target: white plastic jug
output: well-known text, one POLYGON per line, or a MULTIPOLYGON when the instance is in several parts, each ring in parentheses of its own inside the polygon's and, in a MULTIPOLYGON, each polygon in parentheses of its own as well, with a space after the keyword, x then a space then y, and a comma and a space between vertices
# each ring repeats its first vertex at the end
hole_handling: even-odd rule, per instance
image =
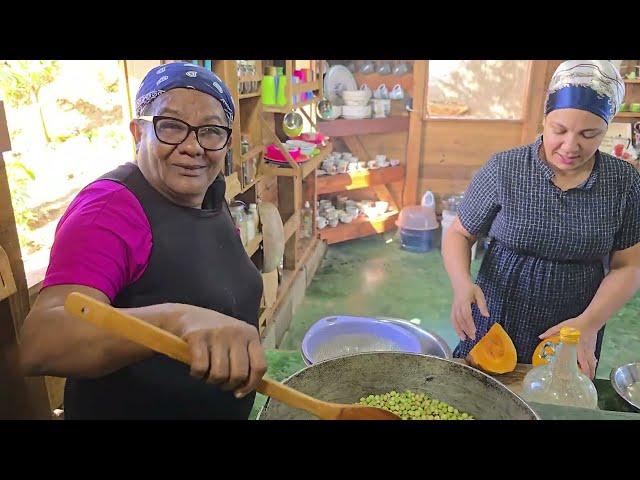
POLYGON ((434 208, 435 210, 435 198, 432 192, 430 191, 426 191, 423 196, 421 201, 421 205, 425 207, 434 208))
POLYGON ((374 98, 379 99, 388 99, 389 97, 389 93, 387 88, 385 84, 380 84, 373 94, 374 98))
POLYGON ((404 98, 404 92, 401 85, 400 84, 396 84, 393 88, 389 94, 389 98, 395 100, 399 100, 404 98))

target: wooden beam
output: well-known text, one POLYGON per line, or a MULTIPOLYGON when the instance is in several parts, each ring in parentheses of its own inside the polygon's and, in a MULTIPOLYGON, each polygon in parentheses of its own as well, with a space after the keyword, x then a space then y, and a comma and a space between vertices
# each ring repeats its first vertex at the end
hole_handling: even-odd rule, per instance
POLYGON ((8 128, 8 124, 6 118, 3 101, 0 99, 0 154, 11 150, 11 143, 8 128))
POLYGON ((17 292, 9 298, 15 331, 19 332, 23 322, 29 310, 29 297, 26 279, 12 204, 9 192, 9 185, 4 160, 0 152, 0 244, 6 252, 14 279, 17 292))
POLYGON ((4 300, 17 292, 17 290, 13 276, 8 256, 0 244, 0 301, 4 300))
POLYGON ((385 185, 376 185, 372 187, 380 200, 385 201, 389 203, 389 208, 395 211, 399 211, 398 206, 395 201, 392 195, 388 189, 385 185))
POLYGON ((364 146, 360 140, 355 136, 350 136, 342 138, 346 145, 353 154, 354 156, 358 157, 359 161, 367 161, 371 159, 369 153, 364 146))
POLYGON ((404 194, 402 200, 402 205, 416 204, 418 201, 418 186, 420 165, 422 156, 422 142, 424 141, 423 128, 425 106, 427 102, 428 84, 428 61, 424 60, 416 60, 414 63, 413 109, 410 113, 409 120, 409 133, 407 143, 406 168, 404 194))
POLYGON ((548 61, 532 60, 530 64, 528 75, 528 82, 525 91, 523 101, 523 118, 524 122, 522 126, 521 143, 524 144, 532 143, 536 136, 543 117, 544 101, 547 88, 545 84, 546 73, 548 61))
POLYGON ((8 135, 8 127, 3 105, 0 101, 0 139, 4 138, 0 147, 0 245, 7 254, 9 273, 6 266, 2 277, 10 275, 13 279, 8 279, 3 283, 11 283, 15 292, 0 302, 0 404, 0 414, 3 418, 26 419, 38 419, 51 418, 47 393, 43 377, 25 378, 20 374, 19 363, 19 333, 23 322, 30 308, 29 295, 10 193, 7 173, 2 152, 10 150, 11 146, 8 135))

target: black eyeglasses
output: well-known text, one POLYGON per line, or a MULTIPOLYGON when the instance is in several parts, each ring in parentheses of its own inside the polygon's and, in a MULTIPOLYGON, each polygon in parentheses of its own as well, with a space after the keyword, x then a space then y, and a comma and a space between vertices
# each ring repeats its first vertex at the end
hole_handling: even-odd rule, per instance
POLYGON ((195 131, 197 140, 199 144, 204 150, 211 151, 217 151, 223 149, 227 144, 231 135, 232 129, 224 126, 214 124, 197 126, 193 126, 179 119, 166 116, 140 116, 139 119, 153 123, 155 135, 160 142, 171 145, 178 145, 185 141, 192 131, 195 131))

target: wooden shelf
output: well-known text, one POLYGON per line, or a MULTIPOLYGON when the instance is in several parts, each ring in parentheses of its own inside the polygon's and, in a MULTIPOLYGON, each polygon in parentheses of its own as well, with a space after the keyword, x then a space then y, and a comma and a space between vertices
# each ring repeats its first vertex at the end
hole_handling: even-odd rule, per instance
POLYGON ((225 177, 226 186, 225 197, 228 201, 236 196, 242 192, 242 188, 237 173, 234 173, 225 177))
POLYGON ((296 249, 296 257, 299 264, 303 264, 306 260, 314 246, 316 245, 319 240, 317 237, 313 236, 310 238, 299 238, 296 249))
POLYGON ((244 193, 248 190, 253 187, 260 181, 261 177, 259 176, 252 181, 252 182, 241 188, 240 193, 244 193))
POLYGON ((285 114, 289 112, 293 109, 297 109, 306 106, 311 105, 316 102, 318 98, 314 96, 313 98, 304 102, 299 102, 295 105, 291 104, 285 105, 263 105, 263 111, 269 113, 285 113, 285 114))
POLYGON ((640 84, 640 79, 626 79, 625 78, 624 83, 629 84, 640 84))
POLYGON ((619 112, 614 118, 614 119, 621 118, 640 118, 640 112, 619 112))
POLYGON ((260 91, 256 91, 256 92, 241 94, 237 97, 241 100, 244 99, 257 97, 261 96, 261 92, 260 91))
MULTIPOLYGON (((302 172, 302 178, 306 178, 311 172, 315 171, 322 162, 332 151, 333 147, 330 142, 328 145, 322 148, 320 153, 306 162, 300 165, 302 172)), ((285 176, 294 176, 296 173, 292 167, 287 164, 282 166, 275 166, 277 165, 263 163, 261 166, 262 175, 285 176)))
POLYGON ((301 93, 313 91, 320 89, 320 80, 310 82, 295 84, 291 85, 291 89, 292 95, 298 95, 301 93))
POLYGON ((330 244, 341 242, 361 237, 385 232, 396 228, 395 222, 399 212, 394 210, 386 213, 375 218, 371 219, 363 215, 361 215, 350 223, 346 224, 341 223, 335 227, 326 227, 319 231, 320 238, 330 244))
POLYGON ((409 131, 409 115, 406 116, 392 116, 384 118, 359 119, 357 120, 340 119, 329 121, 321 121, 317 123, 318 132, 331 137, 341 137, 359 135, 366 135, 409 131))
POLYGON ((246 251, 250 258, 256 251, 257 251, 261 243, 263 238, 261 233, 259 233, 249 242, 250 243, 244 247, 246 251))
POLYGON ((319 176, 316 180, 317 195, 358 189, 376 185, 382 185, 397 182, 404 181, 405 173, 405 168, 401 165, 393 167, 388 167, 352 173, 319 176))

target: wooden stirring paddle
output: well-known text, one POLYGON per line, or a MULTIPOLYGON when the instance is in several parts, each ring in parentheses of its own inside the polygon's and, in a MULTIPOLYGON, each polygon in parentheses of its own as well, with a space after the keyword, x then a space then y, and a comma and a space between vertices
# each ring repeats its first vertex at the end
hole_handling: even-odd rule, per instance
MULTIPOLYGON (((78 292, 70 293, 65 302, 65 310, 75 317, 106 329, 113 333, 189 365, 190 361, 190 352, 188 344, 183 340, 169 332, 122 312, 115 308, 78 292)), ((292 407, 304 410, 322 419, 331 420, 400 420, 398 416, 384 409, 359 405, 332 403, 319 400, 268 378, 264 377, 261 381, 256 390, 264 395, 269 396, 292 407)))

